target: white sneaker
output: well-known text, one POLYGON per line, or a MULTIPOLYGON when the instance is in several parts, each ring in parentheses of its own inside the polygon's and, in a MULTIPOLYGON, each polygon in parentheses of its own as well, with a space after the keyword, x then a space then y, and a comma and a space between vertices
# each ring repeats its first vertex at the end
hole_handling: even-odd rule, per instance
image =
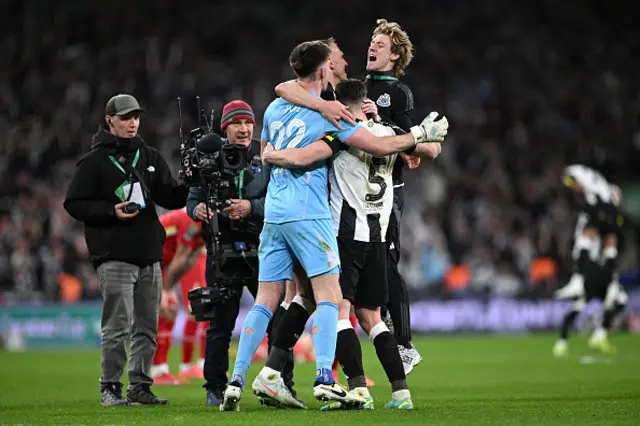
POLYGON ((258 398, 262 404, 279 407, 287 407, 305 409, 305 405, 294 397, 288 389, 279 373, 275 372, 271 374, 265 374, 261 372, 252 383, 252 388, 254 393, 258 398))
POLYGON ((220 411, 239 411, 239 402, 242 397, 242 388, 238 386, 228 385, 223 395, 223 401, 220 407, 220 411))
POLYGON ((403 363, 404 368, 405 376, 409 375, 413 370, 423 359, 414 346, 407 348, 402 345, 398 345, 398 350, 403 363))
POLYGON ((337 383, 330 384, 332 385, 323 384, 319 384, 314 387, 314 396, 317 400, 327 402, 336 401, 348 406, 352 406, 356 408, 362 407, 366 401, 359 393, 353 393, 349 392, 342 386, 337 383))
POLYGON ((559 358, 566 356, 568 353, 568 345, 566 340, 562 339, 558 339, 555 343, 552 350, 552 353, 554 357, 559 358))

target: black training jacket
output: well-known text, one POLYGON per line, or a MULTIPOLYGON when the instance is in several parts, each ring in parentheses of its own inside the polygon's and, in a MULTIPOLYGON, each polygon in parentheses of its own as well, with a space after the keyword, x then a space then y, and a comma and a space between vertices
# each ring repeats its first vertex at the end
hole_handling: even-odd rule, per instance
MULTIPOLYGON (((374 101, 378 108, 378 112, 383 121, 390 122, 408 133, 413 125, 414 101, 412 92, 406 84, 396 78, 391 70, 384 72, 370 72, 367 76, 365 81, 367 86, 368 97, 374 101)), ((393 174, 393 179, 394 185, 403 183, 402 174, 402 168, 405 162, 399 157, 394 165, 393 174)))
POLYGON ((177 183, 172 176, 168 165, 157 150, 146 145, 140 136, 129 139, 119 138, 109 133, 106 126, 100 128, 93 138, 90 152, 78 161, 75 174, 69 186, 63 206, 71 216, 84 224, 86 241, 93 265, 97 268, 102 263, 109 260, 123 261, 143 267, 162 259, 165 232, 156 213, 154 203, 168 209, 177 209, 185 206, 188 190, 185 186, 177 183), (119 160, 131 166, 135 161, 135 168, 146 183, 150 193, 144 192, 146 206, 135 218, 123 221, 115 215, 114 206, 128 196, 121 191, 122 185, 138 181, 134 173, 129 173, 127 167, 120 162, 121 168, 114 164, 119 160))

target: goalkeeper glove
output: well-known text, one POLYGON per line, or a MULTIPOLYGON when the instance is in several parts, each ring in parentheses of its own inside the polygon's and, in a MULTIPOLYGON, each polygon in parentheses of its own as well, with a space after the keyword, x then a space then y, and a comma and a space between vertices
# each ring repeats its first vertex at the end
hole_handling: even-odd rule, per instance
POLYGON ((448 130, 448 122, 447 118, 443 116, 439 121, 435 121, 439 114, 436 112, 431 112, 419 125, 411 127, 410 130, 414 138, 415 143, 443 142, 448 130))

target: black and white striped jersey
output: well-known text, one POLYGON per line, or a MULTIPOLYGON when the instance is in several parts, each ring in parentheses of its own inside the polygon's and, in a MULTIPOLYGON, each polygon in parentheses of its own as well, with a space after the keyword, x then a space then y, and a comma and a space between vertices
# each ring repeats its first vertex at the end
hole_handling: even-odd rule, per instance
POLYGON ((598 228, 598 235, 592 239, 587 250, 592 261, 597 261, 601 255, 601 247, 603 235, 614 233, 620 228, 622 217, 618 212, 618 206, 621 201, 620 189, 608 182, 600 172, 584 165, 574 164, 565 168, 564 182, 567 187, 580 193, 581 204, 574 232, 572 256, 575 261, 579 258, 581 250, 587 248, 578 243, 586 228, 598 228))
POLYGON ((577 182, 583 189, 584 201, 593 207, 599 203, 610 203, 614 205, 618 205, 618 196, 615 192, 614 188, 603 176, 600 172, 586 166, 577 164, 566 167, 564 177, 565 185, 574 190, 577 182))
MULTIPOLYGON (((392 173, 397 154, 384 157, 375 157, 358 149, 351 147, 346 147, 334 155, 329 175, 330 183, 330 205, 334 227, 339 237, 365 242, 384 242, 393 203, 393 188, 392 173)), ((396 134, 392 127, 369 120, 364 126, 375 136, 392 136, 396 134)))

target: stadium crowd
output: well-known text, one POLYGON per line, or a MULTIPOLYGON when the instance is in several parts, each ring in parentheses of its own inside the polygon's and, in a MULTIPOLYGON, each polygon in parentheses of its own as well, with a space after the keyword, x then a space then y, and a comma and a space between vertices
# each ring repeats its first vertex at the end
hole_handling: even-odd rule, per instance
POLYGON ((631 31, 631 17, 606 6, 604 2, 538 2, 536 12, 524 4, 496 1, 419 3, 404 0, 373 10, 367 2, 353 2, 347 14, 339 2, 329 1, 303 8, 289 0, 276 7, 258 1, 201 3, 187 10, 168 0, 155 2, 152 9, 141 3, 113 2, 109 9, 92 2, 65 0, 54 5, 46 2, 9 2, 1 5, 3 26, 10 31, 0 42, 0 199, 0 301, 44 299, 70 301, 100 297, 95 273, 88 260, 81 226, 62 210, 63 197, 79 156, 87 151, 92 136, 102 119, 105 100, 120 92, 133 93, 149 111, 141 120, 141 134, 147 143, 159 149, 177 176, 178 118, 175 96, 181 96, 185 107, 185 131, 196 126, 195 95, 201 95, 206 112, 238 97, 249 101, 259 118, 275 95, 273 86, 292 77, 286 61, 289 50, 300 41, 335 36, 349 63, 348 76, 363 78, 366 49, 376 18, 385 17, 403 24, 417 49, 405 77, 416 99, 416 119, 435 109, 446 114, 451 124, 446 146, 435 164, 406 173, 408 199, 403 228, 403 270, 411 287, 435 295, 443 292, 521 294, 531 292, 533 281, 549 277, 548 288, 568 276, 570 243, 574 221, 570 201, 561 186, 560 175, 565 162, 583 162, 599 169, 617 184, 631 183, 640 155, 640 82, 634 74, 640 35, 631 31))

